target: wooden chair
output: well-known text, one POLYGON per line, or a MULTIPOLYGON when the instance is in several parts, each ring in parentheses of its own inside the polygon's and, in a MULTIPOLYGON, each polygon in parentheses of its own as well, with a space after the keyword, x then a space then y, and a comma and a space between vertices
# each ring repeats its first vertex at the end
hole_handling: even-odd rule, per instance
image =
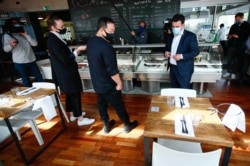
POLYGON ((164 166, 168 165, 173 166, 185 166, 183 165, 192 166, 218 166, 222 150, 220 149, 215 150, 210 152, 200 153, 191 153, 179 151, 177 151, 161 145, 155 142, 153 142, 152 159, 152 166, 164 166))

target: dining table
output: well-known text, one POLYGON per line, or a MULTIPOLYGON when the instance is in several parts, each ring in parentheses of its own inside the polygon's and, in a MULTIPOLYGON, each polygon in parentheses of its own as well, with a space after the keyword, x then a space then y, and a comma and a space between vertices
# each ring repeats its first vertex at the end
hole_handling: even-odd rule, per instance
POLYGON ((187 98, 188 104, 189 102, 189 107, 182 108, 175 105, 167 105, 167 96, 160 96, 156 95, 152 96, 150 105, 145 125, 144 134, 143 132, 144 140, 144 151, 145 165, 150 166, 151 162, 150 149, 152 148, 151 141, 157 141, 158 138, 163 138, 173 140, 178 140, 201 143, 219 146, 225 148, 224 154, 222 160, 222 165, 227 166, 230 159, 231 154, 234 143, 227 130, 223 124, 222 125, 221 119, 217 113, 213 111, 213 107, 208 98, 187 98), (198 114, 202 117, 197 125, 193 125, 194 136, 189 136, 175 133, 175 119, 176 115, 187 115, 189 116, 198 114))
MULTIPOLYGON (((56 89, 37 88, 39 89, 37 89, 31 93, 30 92, 24 95, 19 95, 13 94, 13 92, 12 91, 8 91, 2 94, 4 96, 11 96, 11 105, 10 103, 1 105, 0 108, 0 119, 4 119, 14 141, 18 151, 19 151, 20 156, 25 164, 26 165, 28 165, 32 163, 45 149, 49 147, 54 140, 62 133, 66 130, 66 125, 64 120, 61 106, 59 102, 59 97, 57 93, 56 89), (29 101, 32 99, 36 99, 44 97, 53 95, 54 94, 59 112, 60 118, 60 122, 62 126, 60 130, 53 136, 51 136, 49 140, 42 146, 39 148, 40 149, 29 158, 25 155, 25 152, 22 147, 15 133, 12 128, 11 124, 9 120, 10 117, 18 113, 24 109, 30 107, 33 103, 29 101)), ((23 92, 28 92, 30 88, 24 87, 19 87, 20 91, 23 92)))

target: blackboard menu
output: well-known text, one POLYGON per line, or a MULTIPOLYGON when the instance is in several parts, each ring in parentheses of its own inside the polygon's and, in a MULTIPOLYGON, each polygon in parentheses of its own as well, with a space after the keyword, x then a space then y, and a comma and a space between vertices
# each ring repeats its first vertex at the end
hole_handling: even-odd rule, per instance
POLYGON ((111 17, 115 21, 116 29, 116 35, 121 37, 121 34, 130 36, 129 33, 129 29, 124 22, 124 19, 132 29, 137 30, 138 28, 138 22, 142 20, 146 22, 148 31, 154 33, 162 33, 163 21, 168 18, 172 18, 173 15, 180 12, 180 0, 132 0, 115 0, 111 1, 105 0, 69 0, 70 12, 74 28, 78 41, 93 35, 96 31, 97 21, 100 17, 105 16, 111 17))

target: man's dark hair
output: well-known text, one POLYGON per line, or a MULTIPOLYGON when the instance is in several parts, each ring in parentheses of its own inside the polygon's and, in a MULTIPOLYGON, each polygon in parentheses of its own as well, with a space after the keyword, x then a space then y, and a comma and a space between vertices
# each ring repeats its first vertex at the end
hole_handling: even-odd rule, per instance
POLYGON ((58 20, 62 20, 60 17, 54 15, 50 16, 50 17, 47 21, 47 25, 50 30, 51 30, 51 27, 56 25, 56 21, 58 20))
POLYGON ((184 15, 180 14, 177 14, 173 16, 172 21, 172 22, 176 22, 181 21, 182 25, 183 23, 184 25, 185 19, 184 15))
POLYGON ((108 23, 113 23, 114 25, 114 22, 111 18, 107 17, 102 17, 98 19, 97 30, 99 30, 101 28, 106 28, 108 23))
POLYGON ((236 14, 235 17, 239 17, 243 18, 244 16, 245 15, 241 12, 240 12, 236 14))
POLYGON ((224 27, 224 26, 223 22, 221 25, 220 23, 220 27, 224 27))

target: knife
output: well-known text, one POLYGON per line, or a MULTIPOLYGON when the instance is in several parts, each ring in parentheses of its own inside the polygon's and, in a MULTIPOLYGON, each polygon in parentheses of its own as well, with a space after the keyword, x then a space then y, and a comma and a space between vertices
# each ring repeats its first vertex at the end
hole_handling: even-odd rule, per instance
POLYGON ((188 133, 188 131, 186 123, 185 115, 183 115, 183 121, 185 129, 185 133, 189 134, 188 133))
POLYGON ((32 90, 36 88, 37 87, 32 87, 30 88, 29 88, 26 90, 20 93, 20 95, 25 94, 32 90))

